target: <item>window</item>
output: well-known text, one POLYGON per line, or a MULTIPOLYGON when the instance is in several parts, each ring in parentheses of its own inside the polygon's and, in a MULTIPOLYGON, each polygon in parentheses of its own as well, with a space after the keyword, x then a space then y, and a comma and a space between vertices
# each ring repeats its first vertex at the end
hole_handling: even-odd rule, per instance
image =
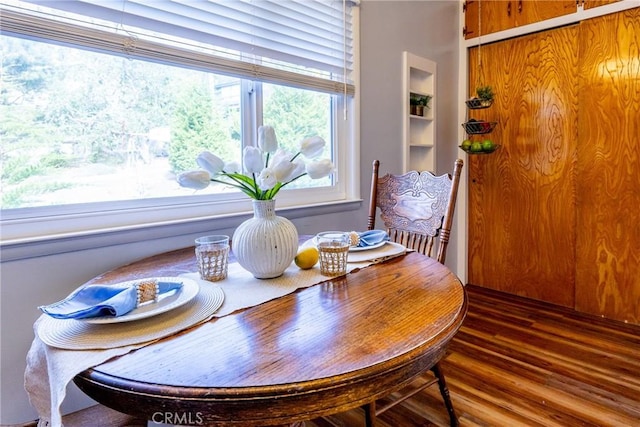
POLYGON ((353 67, 350 4, 333 1, 210 1, 190 2, 126 0, 116 1, 83 0, 60 2, 2 0, 0 45, 3 52, 3 82, 0 97, 0 131, 2 139, 2 210, 3 240, 50 234, 52 228, 67 233, 82 228, 134 225, 140 220, 171 221, 201 215, 226 214, 248 209, 245 195, 219 184, 195 193, 176 184, 175 174, 196 167, 195 158, 204 148, 227 160, 239 160, 242 147, 255 143, 258 124, 274 125, 280 145, 293 151, 301 138, 319 134, 329 143, 324 157, 331 157, 338 168, 335 176, 322 180, 299 180, 278 195, 279 206, 339 201, 348 198, 347 153, 353 148, 351 110, 354 88, 349 79, 353 67), (63 221, 48 230, 25 225, 42 219, 63 221), (12 222, 21 225, 6 233, 12 222), (246 26, 248 16, 255 25, 246 26))

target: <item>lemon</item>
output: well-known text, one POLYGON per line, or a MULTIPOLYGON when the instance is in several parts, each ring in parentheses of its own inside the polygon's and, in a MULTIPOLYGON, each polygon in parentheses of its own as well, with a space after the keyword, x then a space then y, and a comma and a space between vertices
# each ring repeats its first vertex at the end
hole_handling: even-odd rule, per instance
POLYGON ((300 250, 294 259, 295 263, 299 268, 304 269, 310 269, 318 262, 319 256, 317 248, 313 247, 309 247, 304 249, 300 250))

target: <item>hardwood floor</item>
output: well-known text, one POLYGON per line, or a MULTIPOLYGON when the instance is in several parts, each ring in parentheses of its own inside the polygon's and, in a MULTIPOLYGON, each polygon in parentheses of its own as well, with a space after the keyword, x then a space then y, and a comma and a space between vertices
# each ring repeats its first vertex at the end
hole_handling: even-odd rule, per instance
MULTIPOLYGON (((476 287, 469 286, 469 311, 465 322, 450 346, 448 355, 441 364, 461 426, 542 426, 546 427, 601 426, 640 426, 640 327, 583 315, 557 307, 476 287)), ((379 427, 449 426, 449 420, 437 388, 431 387, 380 416, 379 427)), ((355 410, 336 416, 307 422, 306 427, 363 426, 363 411, 355 410)), ((144 425, 129 417, 112 415, 111 422, 94 414, 86 424, 81 418, 65 421, 65 427, 100 425, 118 427, 144 425), (105 420, 103 424, 95 424, 97 418, 105 420)))

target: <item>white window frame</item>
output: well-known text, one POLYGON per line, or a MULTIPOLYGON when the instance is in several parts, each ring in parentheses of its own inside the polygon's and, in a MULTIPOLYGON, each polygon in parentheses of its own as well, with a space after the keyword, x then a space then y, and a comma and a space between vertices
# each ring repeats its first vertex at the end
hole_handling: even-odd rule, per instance
MULTIPOLYGON (((184 232, 186 226, 197 232, 199 223, 221 229, 235 226, 241 218, 245 218, 251 211, 251 200, 243 194, 209 195, 196 195, 161 199, 150 199, 47 207, 12 209, 0 211, 0 248, 3 262, 12 260, 137 241, 147 232, 154 229, 157 237, 165 237, 184 232)), ((277 194, 277 211, 292 219, 300 217, 358 209, 361 204, 359 178, 359 97, 357 91, 354 96, 336 96, 339 101, 333 112, 335 152, 335 187, 282 190, 277 194)), ((359 82, 359 14, 357 6, 353 12, 354 50, 353 82, 356 87, 359 82)))

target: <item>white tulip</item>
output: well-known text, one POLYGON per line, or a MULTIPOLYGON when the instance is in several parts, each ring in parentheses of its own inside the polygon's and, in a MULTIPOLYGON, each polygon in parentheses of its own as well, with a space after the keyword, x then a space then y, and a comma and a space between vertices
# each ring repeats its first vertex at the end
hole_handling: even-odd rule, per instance
POLYGON ((281 159, 276 163, 272 163, 272 168, 274 173, 276 177, 277 182, 286 183, 295 177, 293 174, 296 169, 296 164, 286 159, 281 159))
POLYGON ((281 161, 290 161, 290 160, 293 156, 291 153, 281 148, 279 148, 271 157, 270 165, 274 165, 280 162, 281 161))
POLYGON ((225 164, 224 169, 225 173, 241 173, 241 166, 238 162, 234 161, 225 164))
POLYGON ((296 178, 305 173, 306 171, 306 166, 304 161, 300 158, 296 158, 292 163, 295 165, 294 169, 291 174, 291 180, 296 178))
POLYGON ((225 163, 222 159, 208 151, 201 152, 196 159, 197 163, 203 170, 185 172, 178 175, 177 179, 181 186, 198 190, 206 188, 211 182, 223 183, 239 189, 253 199, 272 199, 284 186, 301 177, 307 175, 312 179, 319 179, 325 177, 334 172, 334 166, 329 159, 317 160, 305 165, 305 158, 310 159, 318 157, 324 150, 325 142, 319 135, 303 139, 300 144, 300 150, 295 153, 279 148, 275 131, 272 126, 260 126, 258 130, 258 146, 249 146, 244 148, 243 153, 242 166, 237 162, 231 162, 225 163))
POLYGON ((260 149, 256 147, 252 146, 248 146, 244 148, 243 155, 244 167, 246 171, 250 174, 256 173, 260 173, 264 168, 264 164, 262 158, 262 153, 260 149))
POLYGON ((197 190, 203 189, 207 187, 210 183, 211 178, 209 172, 201 170, 196 171, 190 171, 181 173, 177 176, 177 180, 180 186, 197 190))
POLYGON ((300 144, 300 151, 305 157, 310 158, 314 158, 323 153, 324 147, 326 143, 321 137, 317 136, 307 138, 303 139, 300 144))
POLYGON ((224 161, 215 155, 207 151, 203 151, 205 152, 200 153, 196 159, 197 164, 202 168, 207 171, 208 171, 211 176, 214 176, 220 173, 223 169, 225 165, 224 161))
POLYGON ((257 182, 259 188, 264 191, 269 190, 274 187, 277 183, 277 179, 275 174, 272 168, 264 168, 260 173, 258 177, 257 182))
POLYGON ((278 143, 275 131, 273 127, 265 125, 258 128, 258 145, 261 150, 265 152, 272 153, 276 151, 278 147, 278 143))
POLYGON ((322 159, 322 160, 311 162, 306 165, 306 171, 308 175, 311 179, 319 179, 327 176, 334 171, 334 166, 329 159, 322 159))

